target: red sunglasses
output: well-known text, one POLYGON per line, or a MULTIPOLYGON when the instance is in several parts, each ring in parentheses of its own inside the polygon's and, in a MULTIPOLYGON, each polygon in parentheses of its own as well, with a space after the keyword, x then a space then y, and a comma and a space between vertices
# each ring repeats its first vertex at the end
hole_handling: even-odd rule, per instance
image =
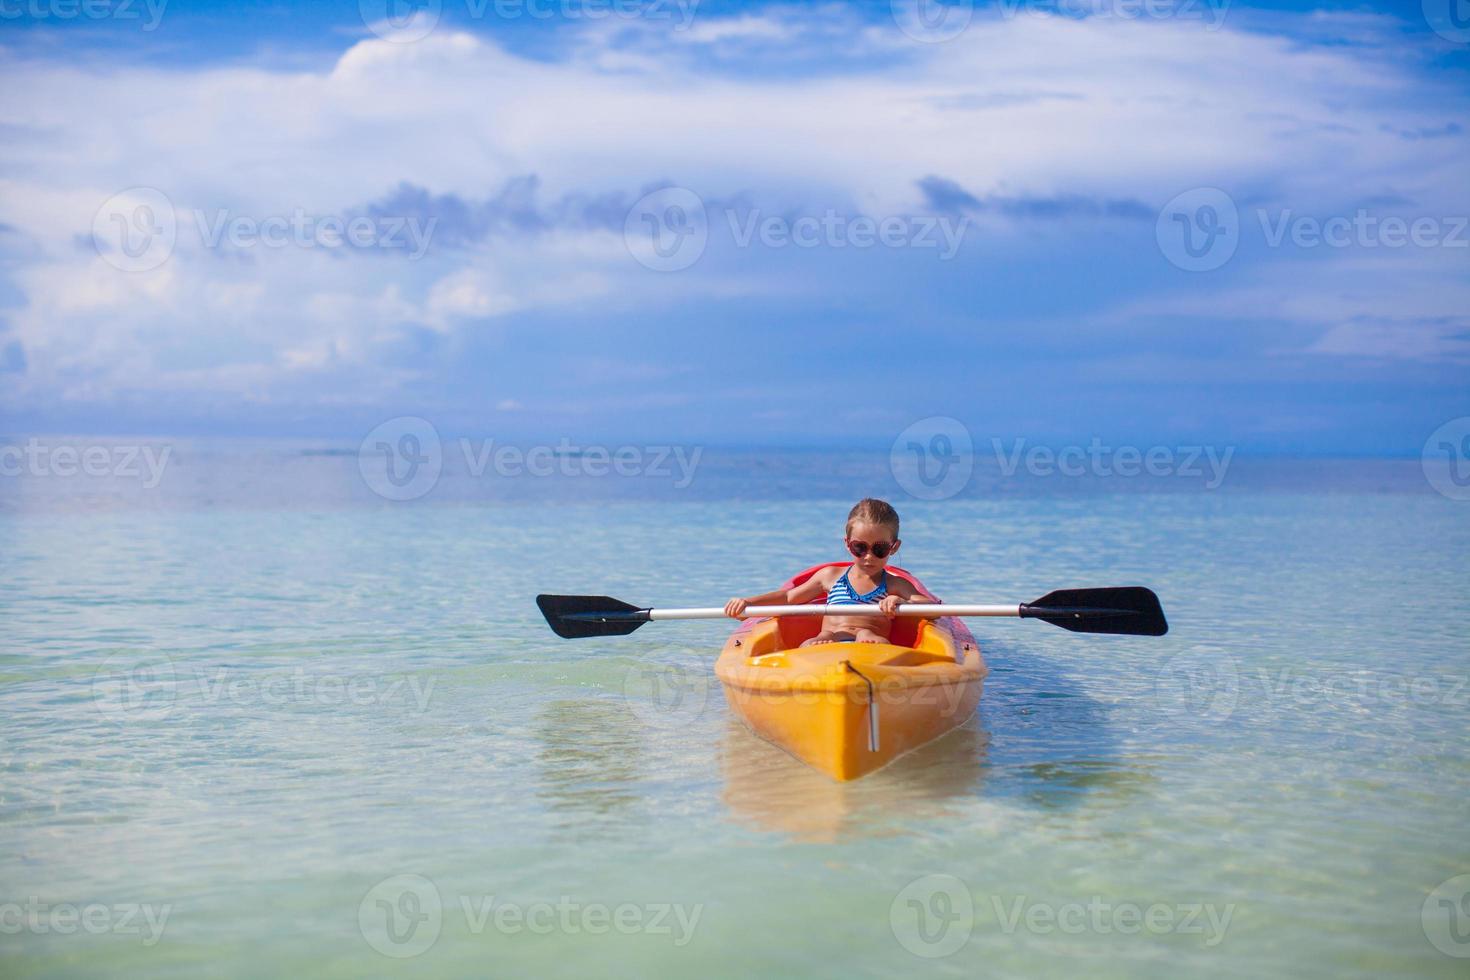
POLYGON ((897 542, 878 542, 871 545, 861 541, 847 540, 847 547, 851 554, 860 559, 866 556, 871 548, 872 554, 879 559, 885 559, 897 548, 897 542))

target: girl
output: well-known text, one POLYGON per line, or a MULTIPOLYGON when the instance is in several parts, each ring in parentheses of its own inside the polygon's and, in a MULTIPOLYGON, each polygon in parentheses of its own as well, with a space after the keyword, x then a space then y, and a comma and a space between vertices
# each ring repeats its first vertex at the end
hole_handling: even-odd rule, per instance
POLYGON ((845 569, 826 567, 792 590, 781 590, 747 598, 731 598, 724 608, 726 615, 740 619, 748 605, 811 603, 823 595, 828 606, 877 604, 884 617, 829 615, 824 617, 818 634, 801 646, 831 642, 887 643, 898 604, 923 599, 909 582, 897 576, 888 576, 885 570, 887 563, 900 547, 898 514, 887 502, 866 497, 850 510, 845 531, 845 544, 856 561, 845 569))

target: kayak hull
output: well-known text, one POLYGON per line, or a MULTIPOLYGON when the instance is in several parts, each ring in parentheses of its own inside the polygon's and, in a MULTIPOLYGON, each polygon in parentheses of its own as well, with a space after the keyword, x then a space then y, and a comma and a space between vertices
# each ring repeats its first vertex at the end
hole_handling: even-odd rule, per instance
MULTIPOLYGON (((730 707, 752 730, 814 768, 841 782, 859 778, 960 726, 971 717, 980 700, 986 668, 977 643, 963 623, 951 616, 931 621, 900 618, 893 623, 891 643, 828 643, 800 646, 820 629, 820 617, 778 617, 745 621, 726 642, 715 668, 730 707)), ((908 579, 932 601, 936 601, 912 575, 891 566, 888 573, 908 579)), ((785 585, 790 589, 828 565, 806 570, 785 585)))

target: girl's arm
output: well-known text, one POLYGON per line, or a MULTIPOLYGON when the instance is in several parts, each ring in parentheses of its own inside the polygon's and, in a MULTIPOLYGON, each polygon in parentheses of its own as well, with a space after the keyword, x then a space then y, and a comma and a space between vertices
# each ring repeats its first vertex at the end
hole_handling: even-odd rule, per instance
POLYGON ((827 569, 812 576, 801 584, 786 592, 785 604, 803 604, 826 594, 831 585, 832 570, 827 569))
POLYGON ((747 606, 758 605, 780 605, 789 604, 787 599, 788 593, 787 589, 774 591, 746 598, 733 598, 728 601, 725 607, 725 615, 735 618, 740 618, 747 606))
MULTIPOLYGON (((890 618, 896 617, 896 607, 901 604, 927 601, 926 597, 920 595, 908 581, 892 577, 889 592, 879 603, 880 610, 890 618)), ((933 615, 916 618, 935 619, 940 617, 933 615)))
POLYGON ((802 604, 825 594, 831 583, 824 581, 830 577, 825 571, 814 575, 805 582, 789 590, 778 590, 746 598, 733 598, 727 602, 724 610, 726 615, 735 618, 741 618, 747 606, 802 604))

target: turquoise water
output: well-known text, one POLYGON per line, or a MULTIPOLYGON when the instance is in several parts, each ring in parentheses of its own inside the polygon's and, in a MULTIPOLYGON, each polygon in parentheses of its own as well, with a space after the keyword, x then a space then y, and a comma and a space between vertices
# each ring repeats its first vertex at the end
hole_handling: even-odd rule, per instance
POLYGON ((528 481, 390 505, 362 491, 352 457, 265 451, 184 454, 160 489, 30 476, 0 481, 0 763, 0 968, 6 976, 386 975, 891 975, 1019 976, 1466 975, 1470 918, 1454 877, 1470 873, 1470 561, 1470 505, 1434 494, 1414 462, 1263 463, 1223 487, 990 480, 949 501, 907 499, 881 459, 706 454, 709 476, 682 493, 638 481, 528 481), (1173 629, 1164 639, 1074 635, 1036 622, 975 621, 991 669, 979 714, 961 731, 859 783, 835 785, 752 736, 731 718, 709 670, 728 623, 653 624, 627 638, 566 642, 552 637, 531 602, 537 591, 600 592, 646 603, 703 605, 765 588, 835 552, 846 507, 864 492, 890 495, 905 519, 902 563, 948 600, 1024 601, 1057 587, 1146 583, 1160 592, 1173 629))

